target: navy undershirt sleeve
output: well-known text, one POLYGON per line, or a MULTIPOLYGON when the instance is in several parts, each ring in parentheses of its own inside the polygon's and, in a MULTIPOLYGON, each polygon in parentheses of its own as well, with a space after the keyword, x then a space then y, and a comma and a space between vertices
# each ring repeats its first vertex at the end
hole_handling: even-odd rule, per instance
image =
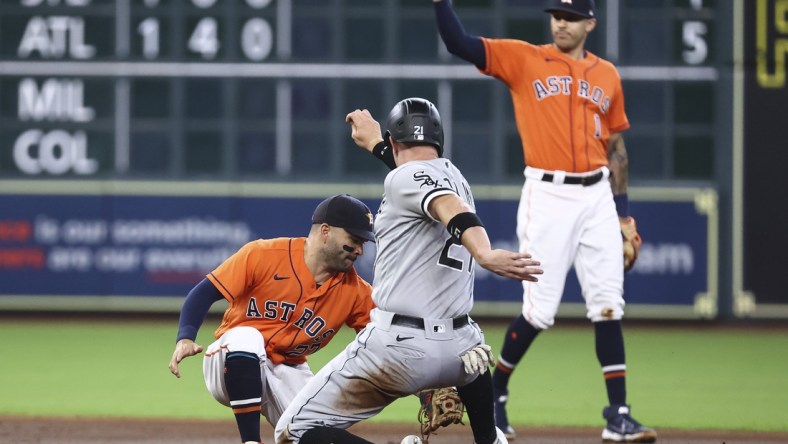
POLYGON ((480 37, 467 34, 463 26, 452 7, 449 0, 444 0, 434 4, 439 33, 449 52, 467 61, 472 63, 478 68, 482 70, 486 68, 486 58, 484 45, 480 37))
POLYGON ((207 314, 211 306, 216 302, 224 298, 217 288, 206 278, 205 278, 191 290, 186 297, 180 314, 177 341, 183 339, 196 339, 197 333, 207 314))

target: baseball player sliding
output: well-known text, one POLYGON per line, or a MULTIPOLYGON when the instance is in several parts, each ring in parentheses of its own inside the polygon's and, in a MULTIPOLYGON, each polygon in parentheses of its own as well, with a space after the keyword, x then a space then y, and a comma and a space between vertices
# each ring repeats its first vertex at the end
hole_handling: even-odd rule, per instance
POLYGON ((187 295, 181 311, 176 347, 169 365, 170 371, 180 378, 179 363, 185 358, 200 353, 204 348, 193 341, 211 305, 224 298, 229 303, 220 326, 215 332, 216 341, 207 348, 203 362, 203 372, 207 388, 218 402, 232 408, 243 443, 260 443, 260 414, 274 426, 290 400, 314 376, 306 362, 308 356, 328 344, 344 323, 359 332, 369 321, 369 314, 373 306, 370 285, 357 275, 353 263, 364 251, 363 242, 374 240, 372 212, 362 202, 348 195, 335 195, 321 202, 314 211, 309 237, 259 240, 248 243, 214 270, 187 295))
MULTIPOLYGON (((384 181, 384 194, 375 223, 377 251, 373 297, 376 307, 371 314, 371 322, 346 349, 320 370, 285 410, 275 429, 277 443, 369 443, 345 430, 352 425, 375 415, 395 400, 427 388, 457 386, 460 397, 466 407, 475 442, 480 444, 507 443, 506 439, 494 423, 492 385, 488 365, 492 357, 479 326, 467 315, 473 306, 474 260, 486 269, 509 278, 534 282, 542 271, 529 254, 492 249, 481 219, 476 215, 471 189, 461 172, 447 159, 443 158, 443 131, 439 113, 433 104, 424 99, 412 98, 397 103, 388 116, 386 142, 381 137, 380 126, 365 109, 353 111, 345 118, 352 126, 352 137, 359 146, 379 155, 393 168, 384 181)), ((416 436, 409 436, 403 442, 420 442, 416 436)))
POLYGON ((603 440, 617 442, 655 442, 657 433, 632 418, 626 396, 626 372, 624 342, 621 321, 623 314, 623 272, 634 264, 640 242, 633 219, 628 216, 627 184, 628 178, 628 158, 621 132, 629 128, 620 77, 614 65, 583 49, 587 37, 597 25, 593 0, 550 0, 547 7, 553 39, 552 44, 536 45, 521 40, 483 38, 467 34, 448 0, 433 0, 439 32, 449 51, 476 66, 480 71, 503 81, 510 88, 525 161, 525 180, 518 210, 517 231, 521 251, 528 251, 540 259, 547 272, 538 284, 524 281, 522 314, 513 320, 507 332, 493 379, 496 395, 496 423, 511 438, 515 434, 507 419, 505 407, 510 376, 537 335, 553 325, 564 287, 567 272, 574 265, 587 307, 587 317, 593 322, 596 336, 596 351, 605 382, 609 404, 602 410, 606 425, 602 433, 603 440))

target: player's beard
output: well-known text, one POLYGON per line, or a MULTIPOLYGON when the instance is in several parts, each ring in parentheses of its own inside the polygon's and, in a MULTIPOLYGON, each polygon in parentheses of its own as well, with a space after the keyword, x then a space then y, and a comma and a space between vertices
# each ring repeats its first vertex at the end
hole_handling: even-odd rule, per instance
POLYGON ((333 239, 329 239, 328 244, 324 250, 323 249, 324 260, 328 268, 337 272, 345 272, 352 268, 355 260, 357 256, 351 253, 346 252, 343 248, 343 244, 337 242, 333 239))

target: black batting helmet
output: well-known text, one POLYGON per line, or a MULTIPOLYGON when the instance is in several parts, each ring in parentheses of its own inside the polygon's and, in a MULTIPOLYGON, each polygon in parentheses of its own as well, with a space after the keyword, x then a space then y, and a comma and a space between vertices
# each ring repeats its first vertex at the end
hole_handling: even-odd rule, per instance
POLYGON ((440 157, 443 153, 444 134, 440 116, 434 104, 424 98, 409 98, 401 101, 394 106, 388 117, 386 128, 392 139, 398 142, 413 142, 431 145, 437 148, 440 157))

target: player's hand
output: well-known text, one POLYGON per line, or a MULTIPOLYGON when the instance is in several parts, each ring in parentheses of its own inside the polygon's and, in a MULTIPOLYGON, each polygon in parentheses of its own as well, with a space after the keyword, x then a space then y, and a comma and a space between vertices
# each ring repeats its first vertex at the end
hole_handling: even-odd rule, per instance
POLYGON ((351 135, 356 144, 360 147, 372 152, 374 147, 382 141, 380 124, 372 117, 368 110, 360 110, 358 109, 346 115, 346 122, 350 123, 352 131, 351 135))
POLYGON ((480 344, 460 356, 463 363, 465 372, 469 374, 475 374, 473 373, 483 374, 492 363, 494 363, 494 359, 490 346, 486 344, 480 344))
POLYGON ((533 259, 531 255, 527 253, 517 253, 506 250, 499 249, 495 249, 480 255, 477 259, 480 265, 486 269, 501 276, 522 281, 538 282, 536 275, 543 274, 543 270, 539 268, 540 262, 533 259))
POLYGON ((181 361, 187 357, 201 353, 203 349, 202 346, 189 339, 181 339, 176 343, 176 347, 169 364, 169 368, 172 374, 173 374, 180 379, 180 372, 178 366, 181 361))

